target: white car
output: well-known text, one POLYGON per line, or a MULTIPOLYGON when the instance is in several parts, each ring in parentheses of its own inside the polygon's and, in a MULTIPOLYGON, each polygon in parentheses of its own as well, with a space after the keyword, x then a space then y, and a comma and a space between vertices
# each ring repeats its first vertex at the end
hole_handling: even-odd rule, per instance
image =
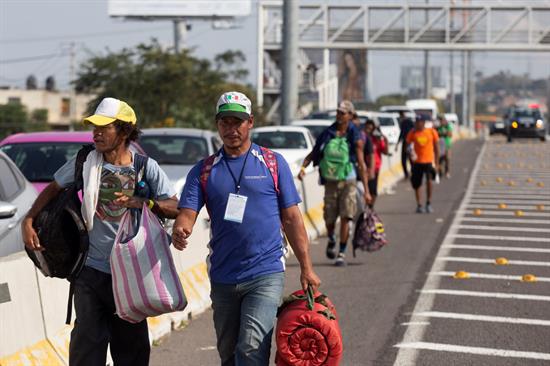
POLYGON ((291 126, 297 126, 306 127, 311 133, 316 140, 321 133, 335 122, 335 119, 330 120, 326 119, 305 119, 303 120, 296 120, 291 122, 291 126))
POLYGON ((20 225, 22 220, 33 203, 37 196, 36 190, 7 155, 0 151, 0 182, 0 257, 9 255, 23 250, 24 246, 21 233, 20 225))
POLYGON ((397 144, 400 132, 398 117, 398 115, 394 113, 389 113, 375 112, 375 117, 374 115, 375 122, 379 126, 382 132, 387 138, 389 144, 397 144))
POLYGON ((404 112, 405 117, 411 118, 414 122, 416 116, 414 110, 404 105, 386 105, 380 107, 380 112, 395 113, 404 112))
POLYGON ((176 191, 179 198, 186 179, 187 175, 191 169, 198 161, 211 155, 220 149, 223 143, 216 132, 204 130, 188 128, 153 128, 142 130, 142 134, 139 139, 139 144, 148 155, 157 161, 160 166, 167 175, 176 191))
MULTIPOLYGON (((256 144, 270 149, 281 154, 285 159, 289 165, 293 176, 297 176, 300 170, 303 160, 313 148, 314 143, 314 139, 310 131, 306 127, 292 126, 271 126, 252 129, 252 141, 256 144)), ((306 173, 314 170, 310 165, 306 171, 306 173)))

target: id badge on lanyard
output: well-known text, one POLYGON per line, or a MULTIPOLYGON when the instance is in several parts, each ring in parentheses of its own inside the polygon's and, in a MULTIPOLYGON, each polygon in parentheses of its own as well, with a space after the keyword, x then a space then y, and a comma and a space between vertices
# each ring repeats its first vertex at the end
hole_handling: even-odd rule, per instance
POLYGON ((224 155, 224 160, 226 164, 232 178, 235 184, 236 189, 236 193, 229 193, 227 204, 224 217, 224 220, 233 222, 241 224, 243 222, 246 204, 248 197, 243 195, 239 195, 240 188, 240 184, 242 177, 250 151, 252 144, 247 152, 238 180, 235 177, 224 155))
POLYGON ((224 217, 224 220, 238 223, 242 223, 243 221, 246 205, 248 197, 238 194, 230 193, 228 199, 224 217))

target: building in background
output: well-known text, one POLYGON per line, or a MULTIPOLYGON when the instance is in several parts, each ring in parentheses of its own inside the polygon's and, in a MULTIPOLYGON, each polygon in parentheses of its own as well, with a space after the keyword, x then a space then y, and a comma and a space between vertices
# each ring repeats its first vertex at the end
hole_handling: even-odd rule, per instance
POLYGON ((71 119, 70 101, 71 95, 71 91, 52 91, 44 89, 24 90, 26 89, 0 89, 0 104, 6 104, 11 103, 24 105, 30 114, 35 110, 47 110, 47 121, 54 129, 68 129, 72 120, 80 122, 86 113, 87 105, 95 96, 87 94, 76 94, 75 99, 75 106, 74 117, 71 119))

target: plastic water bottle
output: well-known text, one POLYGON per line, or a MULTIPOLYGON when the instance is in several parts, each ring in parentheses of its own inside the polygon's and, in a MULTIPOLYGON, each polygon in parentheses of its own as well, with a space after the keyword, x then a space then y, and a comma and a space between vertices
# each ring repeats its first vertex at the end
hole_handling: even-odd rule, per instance
POLYGON ((148 184, 143 180, 142 180, 137 183, 135 193, 136 196, 144 198, 149 198, 150 196, 150 188, 148 184))

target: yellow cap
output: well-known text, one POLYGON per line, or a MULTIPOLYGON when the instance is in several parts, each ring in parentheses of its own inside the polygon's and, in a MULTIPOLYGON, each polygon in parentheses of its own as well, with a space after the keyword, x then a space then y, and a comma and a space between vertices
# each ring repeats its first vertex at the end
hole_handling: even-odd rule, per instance
POLYGON ((84 121, 97 126, 105 126, 117 120, 134 124, 136 124, 137 120, 134 110, 126 103, 114 98, 104 98, 96 109, 93 115, 85 118, 84 121))

